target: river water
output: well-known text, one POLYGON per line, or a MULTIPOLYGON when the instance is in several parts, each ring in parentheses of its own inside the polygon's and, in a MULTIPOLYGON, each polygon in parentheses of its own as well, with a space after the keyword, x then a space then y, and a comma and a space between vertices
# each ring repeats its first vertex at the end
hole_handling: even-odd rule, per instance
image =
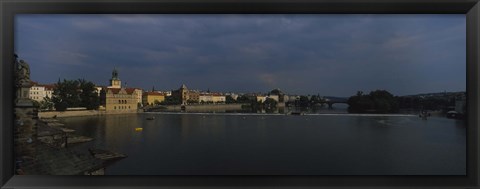
POLYGON ((61 120, 70 128, 75 129, 77 134, 93 137, 94 141, 73 146, 69 148, 83 151, 93 147, 125 153, 128 157, 113 164, 106 169, 106 175, 264 175, 466 175, 466 129, 464 121, 448 119, 441 117, 431 117, 425 121, 414 115, 363 115, 337 114, 338 110, 330 114, 315 114, 298 116, 278 114, 212 113, 147 113, 90 117, 79 117, 65 118, 61 120), (134 131, 138 127, 142 127, 144 131, 134 131), (154 116, 154 120, 145 119, 154 116))

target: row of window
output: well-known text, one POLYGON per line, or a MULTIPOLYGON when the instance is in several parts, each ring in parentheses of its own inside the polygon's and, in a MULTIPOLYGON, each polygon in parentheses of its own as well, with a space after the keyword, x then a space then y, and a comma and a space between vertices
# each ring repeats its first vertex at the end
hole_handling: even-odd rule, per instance
POLYGON ((118 100, 118 103, 121 104, 127 104, 127 100, 118 100))
MULTIPOLYGON (((123 109, 127 109, 127 106, 114 106, 114 109, 115 111, 118 107, 119 110, 123 109)), ((131 109, 131 106, 128 106, 128 109, 131 109)))

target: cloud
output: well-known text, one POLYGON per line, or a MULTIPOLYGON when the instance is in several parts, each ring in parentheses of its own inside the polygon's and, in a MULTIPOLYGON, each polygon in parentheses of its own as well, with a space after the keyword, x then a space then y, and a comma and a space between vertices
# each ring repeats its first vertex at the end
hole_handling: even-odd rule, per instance
POLYGON ((159 20, 152 16, 144 15, 134 15, 128 14, 130 15, 106 15, 106 17, 112 21, 120 23, 129 24, 133 24, 137 25, 144 24, 154 24, 152 25, 160 24, 159 20))
POLYGON ((106 23, 101 21, 92 19, 87 19, 89 20, 75 20, 70 23, 76 28, 82 30, 95 30, 104 29, 106 26, 107 28, 106 23))
POLYGON ((264 73, 259 75, 258 74, 258 79, 265 85, 270 88, 277 86, 277 81, 278 81, 276 77, 274 77, 276 76, 270 73, 264 73))
POLYGON ((390 88, 394 86, 411 86, 395 90, 399 93, 414 93, 417 89, 432 90, 446 90, 464 85, 465 66, 457 62, 465 61, 465 17, 450 15, 47 15, 20 16, 17 21, 15 46, 20 56, 28 57, 27 62, 35 63, 32 67, 41 79, 54 82, 61 75, 80 76, 80 71, 97 83, 106 83, 114 66, 121 68, 120 77, 130 84, 149 89, 152 85, 169 89, 182 83, 203 88, 216 88, 220 91, 240 88, 245 91, 267 91, 277 87, 297 93, 324 94, 347 96, 349 92, 361 89, 390 88), (416 82, 424 79, 427 74, 430 79, 427 84, 416 82), (451 82, 442 82, 446 75, 451 78, 451 82))

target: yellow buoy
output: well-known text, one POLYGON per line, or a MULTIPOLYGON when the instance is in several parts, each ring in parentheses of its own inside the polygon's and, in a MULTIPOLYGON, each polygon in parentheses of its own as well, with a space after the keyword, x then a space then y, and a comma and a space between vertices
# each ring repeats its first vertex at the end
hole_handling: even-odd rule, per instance
POLYGON ((144 129, 142 128, 135 128, 135 131, 142 131, 144 129))

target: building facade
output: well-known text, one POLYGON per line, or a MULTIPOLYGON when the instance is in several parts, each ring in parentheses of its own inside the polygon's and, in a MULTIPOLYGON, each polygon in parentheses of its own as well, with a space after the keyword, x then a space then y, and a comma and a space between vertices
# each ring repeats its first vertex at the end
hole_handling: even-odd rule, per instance
POLYGON ((43 102, 45 97, 51 98, 53 94, 54 89, 54 85, 51 85, 39 84, 35 82, 32 82, 32 86, 30 88, 29 94, 29 98, 38 102, 43 102))
POLYGON ((199 101, 201 104, 206 103, 213 103, 213 96, 208 94, 200 94, 199 97, 199 101))
POLYGON ((190 92, 186 86, 184 83, 178 90, 176 90, 172 91, 171 95, 180 99, 180 103, 183 105, 186 105, 190 99, 190 98, 199 100, 197 99, 200 97, 192 91, 192 95, 189 94, 190 92))
POLYGON ((167 96, 163 93, 155 92, 144 92, 142 98, 142 104, 145 105, 154 105, 156 101, 161 102, 163 102, 165 100, 165 96, 167 96))
POLYGON ((132 88, 134 89, 134 93, 136 97, 137 106, 139 103, 141 107, 143 104, 143 90, 139 88, 132 88))
POLYGON ((226 99, 225 95, 217 94, 212 94, 212 99, 213 103, 221 104, 225 103, 226 99))
POLYGON ((138 109, 137 106, 137 99, 133 89, 120 88, 120 89, 111 88, 107 88, 104 93, 104 101, 103 99, 105 110, 108 112, 112 112, 131 111, 135 111, 138 109))
POLYGON ((101 104, 104 108, 106 112, 136 112, 138 109, 139 97, 138 93, 140 90, 140 103, 141 101, 141 90, 134 88, 124 88, 120 86, 122 86, 121 81, 118 76, 118 72, 115 68, 112 73, 112 78, 108 81, 110 81, 110 86, 105 87, 102 89, 100 94, 101 104))

